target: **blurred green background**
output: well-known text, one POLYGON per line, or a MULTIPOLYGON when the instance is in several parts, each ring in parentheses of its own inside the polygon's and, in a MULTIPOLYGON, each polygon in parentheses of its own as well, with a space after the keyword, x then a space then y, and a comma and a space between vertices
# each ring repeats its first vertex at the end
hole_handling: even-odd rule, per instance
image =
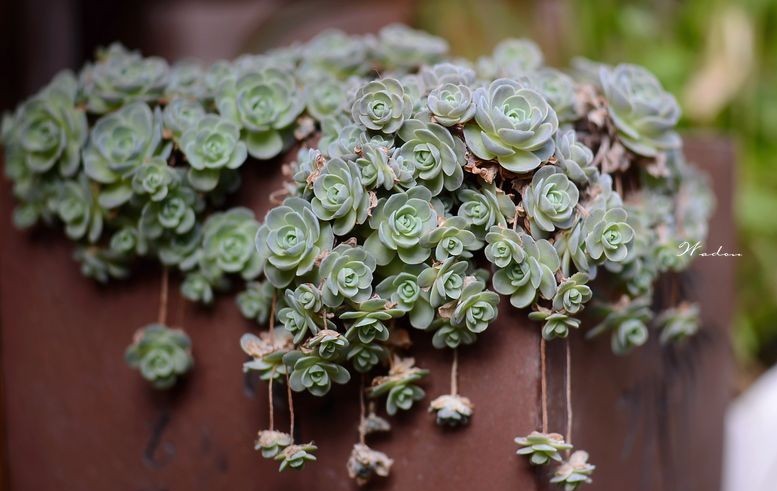
POLYGON ((455 54, 472 58, 487 51, 505 37, 520 35, 533 38, 540 43, 550 63, 564 66, 572 57, 580 55, 608 63, 633 62, 650 68, 678 98, 684 112, 683 127, 694 130, 703 129, 729 134, 736 140, 739 158, 735 172, 737 183, 735 211, 739 244, 723 244, 724 250, 741 252, 744 256, 736 259, 738 272, 737 299, 738 312, 734 333, 734 347, 747 372, 754 373, 777 362, 777 158, 777 0, 745 0, 736 2, 721 0, 649 0, 627 2, 612 0, 579 0, 526 2, 462 0, 431 0, 420 4, 417 13, 417 25, 449 39, 455 54))

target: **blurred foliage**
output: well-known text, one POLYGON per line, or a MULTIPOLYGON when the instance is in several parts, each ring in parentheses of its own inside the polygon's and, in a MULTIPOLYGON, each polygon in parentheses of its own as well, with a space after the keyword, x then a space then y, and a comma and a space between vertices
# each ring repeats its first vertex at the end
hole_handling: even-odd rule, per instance
POLYGON ((737 311, 735 341, 737 352, 744 361, 769 365, 777 361, 777 156, 777 3, 773 0, 638 0, 625 2, 618 0, 539 0, 533 1, 429 0, 420 3, 417 21, 419 26, 450 39, 454 53, 470 58, 489 51, 497 41, 506 37, 531 37, 540 43, 549 62, 564 65, 574 56, 585 56, 612 63, 631 62, 642 64, 656 73, 670 91, 676 94, 684 110, 683 125, 688 128, 707 128, 733 135, 738 142, 739 160, 736 170, 737 188, 735 206, 739 244, 724 244, 724 249, 742 251, 743 257, 738 260, 737 311))

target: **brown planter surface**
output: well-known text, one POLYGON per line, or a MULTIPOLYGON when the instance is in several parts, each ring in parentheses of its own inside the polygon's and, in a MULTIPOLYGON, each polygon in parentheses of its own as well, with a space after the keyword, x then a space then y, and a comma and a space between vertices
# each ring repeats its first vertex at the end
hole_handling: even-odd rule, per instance
MULTIPOLYGON (((6 182, 0 208, 0 314, 7 484, 10 490, 212 490, 227 489, 337 491, 357 488, 347 477, 345 463, 357 435, 358 381, 336 389, 327 397, 295 396, 298 437, 319 444, 318 461, 299 473, 276 473, 277 463, 263 460, 252 448, 256 431, 267 427, 267 386, 240 373, 245 358, 238 345, 240 334, 257 328, 241 317, 231 297, 221 297, 210 310, 181 301, 173 281, 169 320, 184 326, 193 338, 196 366, 186 381, 170 393, 156 392, 122 362, 123 352, 136 328, 155 320, 159 296, 159 271, 152 267, 107 288, 83 278, 71 258, 73 246, 55 231, 16 232, 9 219, 12 202, 6 182)), ((732 313, 733 258, 698 258, 688 290, 701 301, 705 330, 687 346, 662 350, 655 340, 627 358, 614 357, 605 339, 587 342, 577 332, 572 343, 575 443, 589 451, 597 469, 592 490, 710 490, 718 488, 722 441, 722 415, 729 396, 731 361, 727 332, 732 313)), ((451 352, 432 349, 429 334, 413 333, 417 365, 433 370, 424 384, 428 398, 411 412, 392 419, 393 433, 368 442, 396 460, 391 477, 374 488, 408 491, 436 489, 533 490, 547 487, 515 452, 514 438, 539 426, 539 328, 503 301, 500 318, 473 346, 461 350, 459 388, 477 407, 469 428, 441 431, 426 410, 429 399, 448 392, 451 352)), ((729 142, 703 136, 687 141, 688 155, 712 175, 719 206, 711 224, 710 249, 734 249, 731 211, 733 152, 729 142)), ((246 173, 240 198, 262 217, 268 206, 267 196, 281 182, 276 164, 255 163, 246 173)), ((565 432, 563 341, 549 344, 551 430, 565 432)), ((285 394, 280 387, 275 395, 276 425, 287 426, 285 394)))

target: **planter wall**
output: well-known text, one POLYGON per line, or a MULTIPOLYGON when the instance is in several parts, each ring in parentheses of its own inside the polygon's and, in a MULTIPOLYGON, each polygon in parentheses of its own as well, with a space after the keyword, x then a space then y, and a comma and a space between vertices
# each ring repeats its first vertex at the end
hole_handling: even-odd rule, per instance
MULTIPOLYGON (((263 460, 253 449, 253 436, 267 424, 267 385, 242 377, 241 364, 245 358, 237 343, 242 333, 255 328, 241 317, 231 298, 221 298, 210 311, 181 301, 173 284, 169 320, 184 326, 193 338, 196 366, 186 381, 170 393, 156 393, 121 360, 134 329, 155 319, 159 294, 159 271, 152 268, 106 289, 83 278, 71 258, 72 245, 53 232, 18 233, 10 223, 11 200, 6 182, 0 204, 0 314, 6 459, 4 476, 10 490, 204 490, 227 489, 335 491, 356 488, 345 472, 345 461, 357 437, 358 383, 336 388, 328 398, 295 397, 299 438, 320 443, 319 461, 300 473, 276 473, 276 463, 263 460)), ((712 490, 719 487, 723 412, 729 394, 731 367, 727 330, 731 319, 734 258, 700 258, 685 284, 690 295, 700 299, 705 329, 686 346, 662 350, 655 340, 626 359, 612 356, 607 339, 585 342, 577 332, 572 343, 575 442, 589 451, 597 468, 593 490, 712 490)), ((440 431, 423 405, 393 421, 393 433, 372 442, 396 460, 392 477, 374 488, 408 491, 436 489, 544 490, 525 461, 515 456, 512 438, 539 427, 539 327, 503 302, 500 318, 476 344, 461 351, 459 388, 477 407, 469 429, 440 431)), ((689 156, 713 175, 718 207, 711 226, 710 249, 733 250, 731 210, 733 152, 728 142, 697 137, 688 142, 689 156)), ((433 372, 424 385, 430 398, 448 391, 450 354, 432 349, 430 335, 414 336, 417 363, 433 372)), ((262 216, 269 205, 267 195, 280 184, 279 168, 255 164, 245 177, 240 199, 262 216)), ((563 342, 550 343, 551 430, 565 431, 563 342)), ((285 395, 280 387, 276 398, 276 425, 287 425, 285 395)))

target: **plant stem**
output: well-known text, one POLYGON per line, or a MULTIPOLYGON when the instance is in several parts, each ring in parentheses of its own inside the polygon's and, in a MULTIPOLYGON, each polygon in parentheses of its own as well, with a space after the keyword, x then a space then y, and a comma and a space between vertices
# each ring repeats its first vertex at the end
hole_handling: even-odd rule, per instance
POLYGON ((168 301, 169 279, 169 272, 167 267, 163 268, 162 276, 160 294, 159 310, 158 315, 158 323, 164 325, 166 324, 167 318, 168 301))

